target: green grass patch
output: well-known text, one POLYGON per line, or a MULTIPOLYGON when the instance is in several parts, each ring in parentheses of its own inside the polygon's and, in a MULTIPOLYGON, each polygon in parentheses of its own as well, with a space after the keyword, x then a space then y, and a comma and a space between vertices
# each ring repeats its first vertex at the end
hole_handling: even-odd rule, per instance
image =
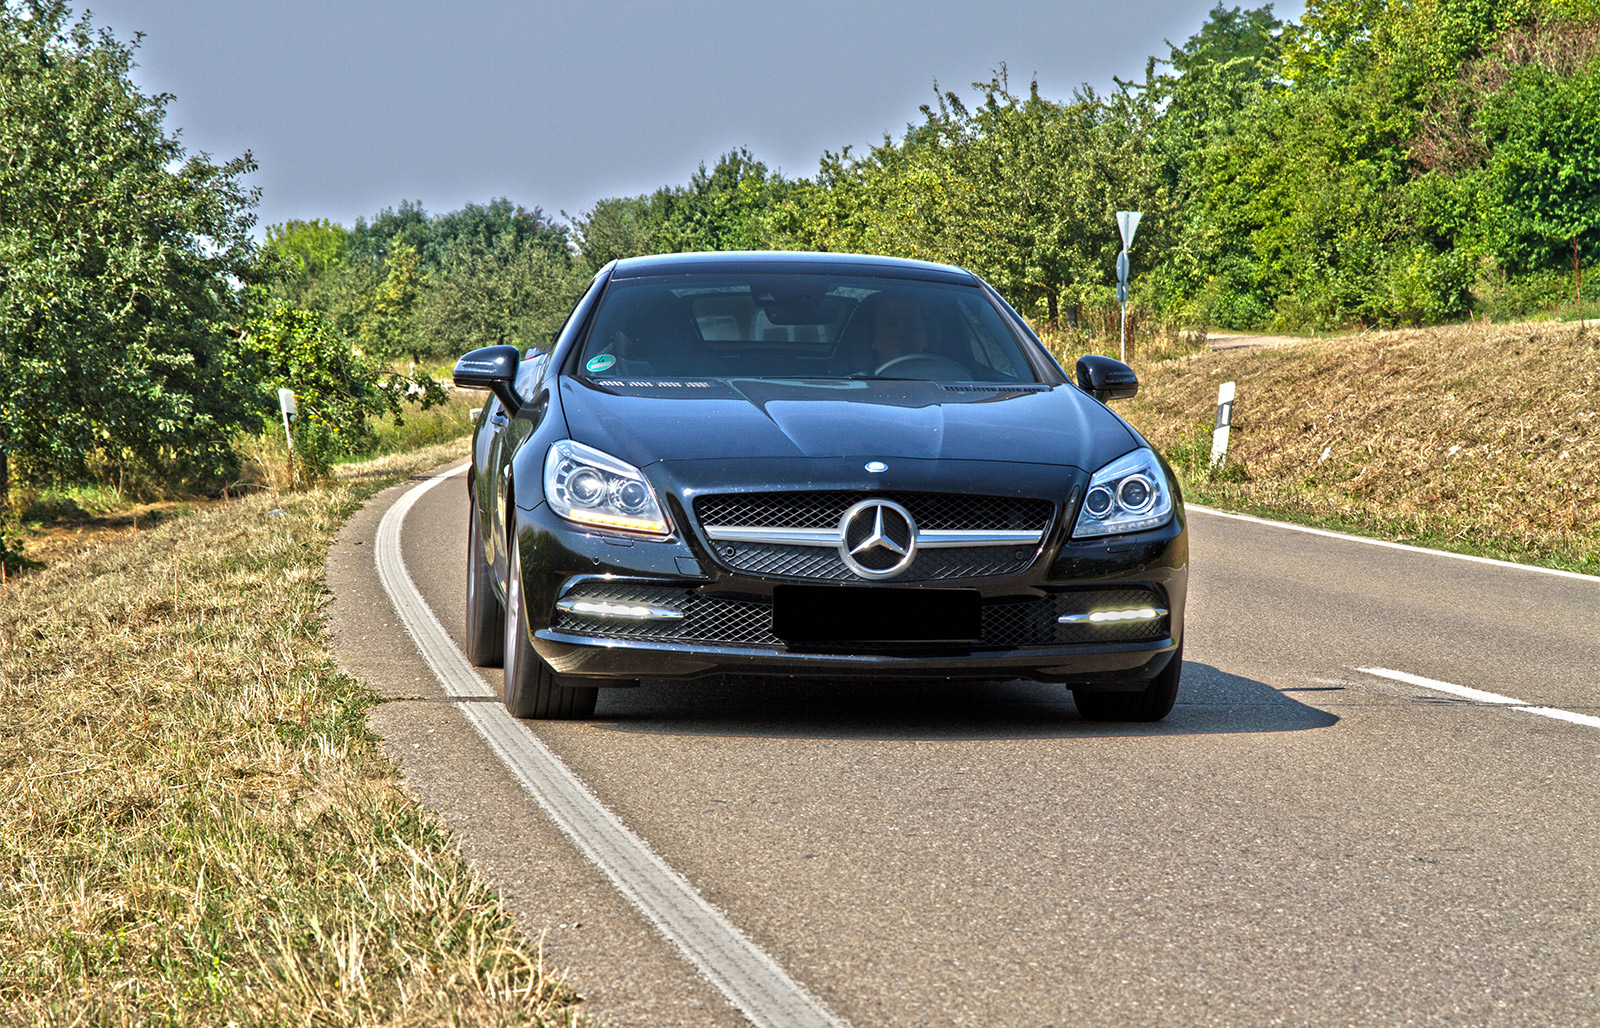
POLYGON ((542 967, 540 955, 467 867, 438 823, 407 799, 365 718, 375 694, 337 668, 323 633, 324 559, 338 526, 374 489, 461 453, 457 442, 351 467, 319 489, 245 496, 170 518, 152 530, 107 537, 0 590, 0 1023, 57 1025, 539 1025, 576 1023, 580 1000, 542 967))
POLYGON ((371 421, 372 438, 361 458, 399 453, 460 438, 470 433, 472 426, 471 411, 489 403, 489 393, 451 390, 444 404, 423 411, 408 411, 399 416, 389 415, 371 421))

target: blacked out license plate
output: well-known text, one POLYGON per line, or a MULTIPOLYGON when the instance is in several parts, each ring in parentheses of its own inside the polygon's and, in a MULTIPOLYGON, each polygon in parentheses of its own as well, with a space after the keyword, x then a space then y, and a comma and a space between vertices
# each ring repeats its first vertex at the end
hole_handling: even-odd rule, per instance
POLYGON ((775 635, 788 642, 803 643, 838 642, 967 642, 981 639, 981 604, 976 589, 943 589, 836 587, 781 585, 774 588, 773 622, 775 635))

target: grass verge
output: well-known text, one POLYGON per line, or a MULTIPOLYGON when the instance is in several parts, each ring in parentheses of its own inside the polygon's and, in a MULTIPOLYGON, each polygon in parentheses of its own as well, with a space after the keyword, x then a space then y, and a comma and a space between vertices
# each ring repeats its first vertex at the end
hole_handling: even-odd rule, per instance
POLYGON ((1584 324, 1528 323, 1513 325, 1467 325, 1309 341, 1281 349, 1204 353, 1141 370, 1141 394, 1121 408, 1130 421, 1166 454, 1185 482, 1186 499, 1212 506, 1460 552, 1597 574, 1600 558, 1600 330, 1584 324), (1228 379, 1238 382, 1229 457, 1220 473, 1208 467, 1217 388, 1228 379))
POLYGON ((376 696, 337 669, 322 631, 323 567, 329 544, 342 521, 376 488, 459 454, 459 442, 344 468, 332 484, 311 491, 245 496, 97 543, 0 589, 0 1023, 54 1025, 541 1025, 577 1023, 580 999, 553 977, 491 893, 477 883, 437 822, 406 798, 364 715, 376 696))

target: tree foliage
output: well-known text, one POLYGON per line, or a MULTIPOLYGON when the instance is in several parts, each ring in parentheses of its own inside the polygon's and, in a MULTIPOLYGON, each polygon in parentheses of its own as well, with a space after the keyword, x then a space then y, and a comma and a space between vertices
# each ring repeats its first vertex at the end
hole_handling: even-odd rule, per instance
POLYGON ((357 350, 331 326, 320 312, 299 308, 281 299, 261 299, 245 337, 266 383, 273 389, 283 386, 294 390, 302 430, 310 447, 324 457, 356 452, 370 436, 369 419, 385 415, 402 416, 405 405, 416 401, 423 409, 443 401, 443 389, 428 376, 407 376, 386 369, 380 361, 357 350))
POLYGON ((539 208, 529 210, 501 198, 440 215, 429 215, 420 203, 405 201, 347 229, 323 223, 292 222, 268 229, 268 259, 275 264, 274 291, 277 297, 323 316, 329 328, 372 355, 389 359, 443 358, 491 342, 531 347, 546 340, 587 280, 569 243, 568 229, 546 217, 539 208))
POLYGON ((195 480, 226 474, 233 463, 228 434, 260 423, 260 389, 236 327, 243 321, 240 283, 254 275, 253 193, 242 180, 255 166, 248 154, 218 165, 205 154, 189 154, 162 125, 169 96, 144 96, 130 80, 134 49, 83 18, 74 22, 62 0, 0 5, 0 505, 5 499, 9 470, 36 482, 78 477, 91 467, 139 466, 162 477, 195 480))
POLYGON ((321 219, 268 227, 264 248, 253 247, 249 154, 222 164, 184 150, 162 126, 168 97, 144 97, 130 82, 133 48, 69 15, 64 0, 0 4, 0 499, 11 471, 42 480, 132 464, 191 479, 228 470, 230 432, 259 425, 271 387, 289 383, 335 440, 359 440, 365 419, 429 388, 392 377, 386 363, 445 357, 488 343, 536 346, 550 337, 596 270, 615 258, 664 251, 795 248, 882 253, 964 264, 994 283, 1019 310, 1049 323, 1111 296, 1118 241, 1112 211, 1146 212, 1132 256, 1135 298, 1168 318, 1242 327, 1417 323, 1457 318, 1510 296, 1549 297, 1541 285, 1600 256, 1600 0, 1311 0, 1298 22, 1282 23, 1269 8, 1214 7, 1200 31, 1104 95, 1082 87, 1063 101, 1012 88, 1003 66, 968 99, 939 89, 917 123, 863 151, 824 152, 814 177, 787 179, 741 147, 652 194, 601 199, 567 225, 501 197, 438 215, 409 200, 346 227, 321 219))
POLYGON ((1065 102, 1011 90, 1003 68, 988 82, 974 83, 976 103, 937 89, 920 122, 864 151, 824 152, 815 178, 785 181, 741 149, 689 182, 644 196, 603 200, 577 221, 574 240, 590 268, 633 253, 760 246, 875 252, 963 264, 985 276, 1018 308, 1052 322, 1082 299, 1109 297, 1118 242, 1111 214, 1119 208, 1146 212, 1132 257, 1136 294, 1170 318, 1240 327, 1418 323, 1462 317, 1477 307, 1503 274, 1538 274, 1600 256, 1600 160, 1596 152, 1595 60, 1600 0, 1312 0, 1298 23, 1283 23, 1270 10, 1215 7, 1198 33, 1105 96, 1083 87, 1065 102))

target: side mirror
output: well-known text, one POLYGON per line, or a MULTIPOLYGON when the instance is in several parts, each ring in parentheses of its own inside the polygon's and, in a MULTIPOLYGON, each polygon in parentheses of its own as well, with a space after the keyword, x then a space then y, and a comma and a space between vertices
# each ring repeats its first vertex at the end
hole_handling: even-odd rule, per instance
POLYGON ((514 415, 522 405, 522 400, 513 387, 522 354, 515 346, 500 345, 481 348, 463 355, 457 362, 453 371, 453 382, 459 387, 469 389, 485 389, 491 391, 501 402, 508 414, 514 415))
POLYGON ((1080 357, 1076 364, 1076 379, 1078 387, 1102 402, 1136 396, 1138 389, 1137 376, 1131 368, 1119 361, 1108 357, 1090 354, 1080 357))

